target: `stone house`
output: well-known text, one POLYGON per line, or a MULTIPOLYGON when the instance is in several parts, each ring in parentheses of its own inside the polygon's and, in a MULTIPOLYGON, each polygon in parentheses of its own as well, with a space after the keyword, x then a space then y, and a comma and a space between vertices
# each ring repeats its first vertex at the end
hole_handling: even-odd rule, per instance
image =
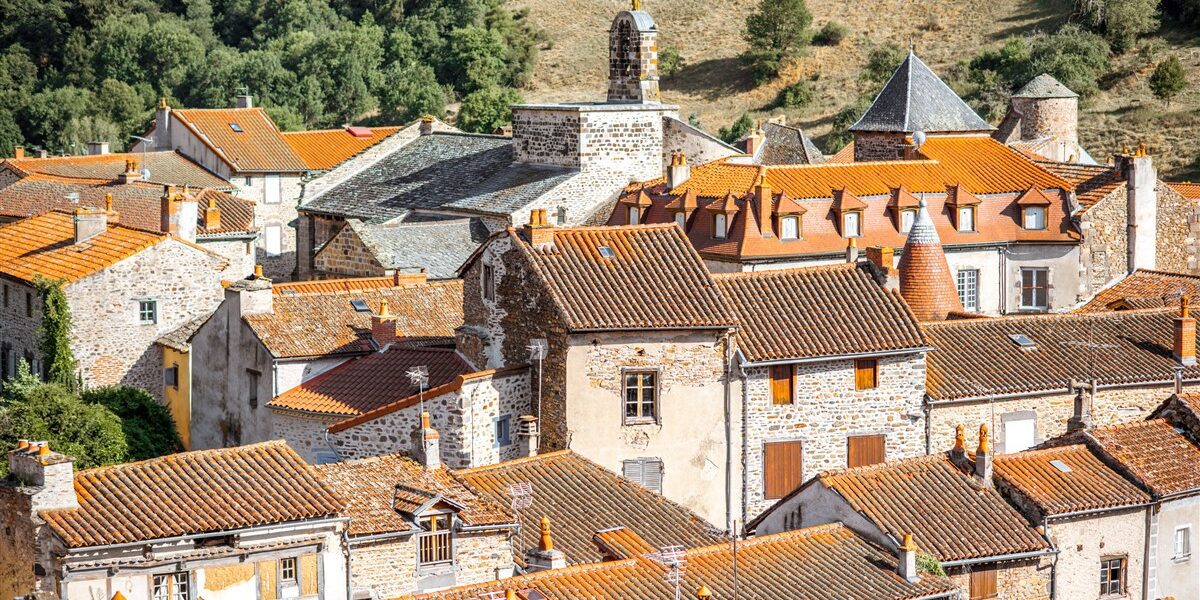
POLYGON ((497 580, 513 575, 513 546, 509 543, 519 526, 507 507, 465 486, 454 473, 436 461, 419 463, 404 455, 392 454, 318 466, 316 470, 325 485, 348 500, 342 515, 349 517, 348 538, 352 598, 394 598, 400 595, 497 580))
POLYGON ((822 470, 859 466, 925 454, 925 417, 922 409, 925 381, 925 353, 928 348, 914 316, 899 295, 880 286, 864 266, 845 264, 750 273, 719 274, 713 277, 740 324, 737 339, 738 378, 742 401, 744 484, 743 519, 751 519, 822 470))
POLYGON ((534 415, 539 419, 542 451, 569 448, 607 468, 626 475, 715 522, 726 522, 734 516, 738 477, 738 410, 731 380, 736 319, 727 308, 705 266, 680 231, 672 225, 556 228, 545 222, 545 210, 537 210, 530 225, 495 233, 462 267, 464 324, 457 332, 457 347, 476 367, 488 369, 537 364, 534 415), (531 347, 545 350, 539 360, 531 347))
POLYGON ((156 338, 213 309, 220 302, 222 273, 228 264, 222 257, 187 240, 195 235, 186 231, 188 223, 195 227, 195 203, 179 195, 164 200, 164 233, 143 230, 108 222, 109 212, 80 208, 72 214, 54 211, 0 226, 0 360, 0 372, 6 377, 15 373, 18 361, 24 359, 40 374, 43 370, 38 331, 42 321, 41 302, 34 282, 40 277, 61 281, 73 319, 69 342, 85 386, 123 384, 143 388, 156 397, 163 397, 163 376, 156 338))
POLYGON ((52 597, 67 600, 93 600, 97 598, 198 598, 238 600, 250 597, 348 600, 346 518, 340 515, 344 502, 286 444, 275 442, 235 448, 184 453, 127 464, 74 471, 71 457, 55 452, 43 443, 24 442, 9 454, 10 476, 0 483, 0 517, 6 525, 0 531, 0 596, 52 597))
POLYGON ((1041 73, 1012 95, 1009 109, 1003 120, 992 134, 994 138, 1032 157, 1058 162, 1095 165, 1096 161, 1078 142, 1078 95, 1047 73, 1041 73))
MULTIPOLYGON (((1050 597, 1054 549, 1026 518, 1006 501, 993 487, 990 472, 972 472, 967 461, 961 426, 954 450, 870 466, 824 472, 769 509, 747 527, 761 535, 839 522, 884 548, 896 551, 907 533, 921 551, 937 560, 970 600, 992 598, 1018 600, 1050 597)), ((983 457, 989 452, 982 446, 975 455, 983 457)))
POLYGON ((1074 311, 1084 313, 1153 308, 1164 308, 1178 304, 1182 296, 1196 297, 1200 296, 1200 275, 1195 275, 1143 269, 1139 269, 1116 282, 1102 289, 1074 311))
POLYGON ((190 415, 179 427, 189 429, 192 448, 213 448, 272 439, 272 410, 266 406, 272 399, 350 359, 375 353, 379 348, 372 332, 372 315, 378 315, 385 300, 394 319, 394 345, 452 346, 454 329, 462 323, 461 283, 456 281, 425 283, 422 277, 394 277, 276 285, 264 277, 254 276, 233 282, 224 289, 224 301, 189 335, 176 336, 175 344, 185 348, 190 367, 190 407, 177 411, 190 415))

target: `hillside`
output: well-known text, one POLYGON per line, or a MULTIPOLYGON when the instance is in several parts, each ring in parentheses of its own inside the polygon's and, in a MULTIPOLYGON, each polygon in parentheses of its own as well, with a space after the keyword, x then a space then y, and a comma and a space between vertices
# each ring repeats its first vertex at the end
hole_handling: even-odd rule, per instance
MULTIPOLYGON (((777 80, 757 88, 737 57, 747 46, 739 34, 746 15, 754 8, 754 0, 645 0, 643 7, 655 16, 660 30, 660 47, 677 47, 689 66, 662 83, 664 101, 680 105, 682 117, 695 113, 706 129, 714 132, 748 110, 752 115, 785 114, 817 137, 829 131, 829 118, 859 93, 858 72, 872 46, 890 41, 905 46, 911 41, 924 60, 941 73, 984 46, 999 45, 1006 37, 1040 29, 1051 30, 1064 22, 1070 4, 1062 0, 962 0, 950 3, 927 0, 809 0, 816 25, 835 19, 848 25, 854 33, 836 47, 813 47, 777 80), (812 79, 818 100, 806 111, 800 113, 772 108, 779 89, 801 78, 812 79)), ((1081 140, 1100 161, 1119 146, 1144 140, 1159 159, 1161 173, 1174 179, 1200 179, 1200 37, 1166 27, 1159 37, 1142 41, 1161 48, 1149 62, 1136 51, 1115 59, 1113 73, 1101 82, 1101 93, 1084 104, 1081 120, 1081 140), (1168 108, 1152 97, 1145 81, 1154 64, 1170 52, 1177 54, 1189 72, 1190 87, 1168 108)), ((614 13, 629 4, 612 0, 509 0, 510 6, 528 9, 533 26, 542 28, 549 40, 538 57, 533 84, 524 94, 532 101, 602 99, 605 88, 608 26, 614 13)))

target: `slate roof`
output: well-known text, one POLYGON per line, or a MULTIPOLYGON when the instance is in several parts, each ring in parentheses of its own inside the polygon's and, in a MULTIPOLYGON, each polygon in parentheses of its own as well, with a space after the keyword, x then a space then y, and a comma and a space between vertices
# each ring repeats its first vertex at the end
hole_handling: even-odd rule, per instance
POLYGON ((554 546, 563 551, 569 564, 597 562, 604 556, 591 539, 598 532, 620 527, 627 528, 654 546, 679 545, 692 548, 718 543, 724 538, 700 517, 687 509, 570 451, 566 450, 455 472, 456 476, 472 488, 507 506, 512 500, 509 486, 516 483, 530 483, 533 487, 532 506, 522 511, 523 525, 515 543, 516 548, 527 549, 537 546, 539 534, 535 521, 545 515, 552 519, 554 546))
POLYGON ((387 126, 383 127, 348 127, 339 129, 281 132, 283 139, 303 162, 309 170, 318 171, 331 169, 380 142, 404 128, 400 126, 387 126), (351 129, 362 134, 356 136, 351 129))
POLYGON ((778 123, 768 121, 762 124, 765 137, 764 146, 758 163, 768 165, 803 164, 819 164, 825 162, 825 157, 802 129, 778 123))
POLYGON ((428 368, 428 389, 446 384, 458 376, 472 371, 471 366, 452 349, 434 348, 407 348, 394 346, 383 352, 377 352, 348 361, 279 395, 268 403, 268 407, 325 415, 355 416, 417 393, 417 388, 411 384, 406 372, 412 367, 423 366, 428 368))
POLYGON ((206 145, 238 172, 304 172, 309 168, 284 139, 273 121, 261 107, 249 108, 203 109, 175 109, 170 112, 171 119, 189 129, 206 145), (235 130, 231 124, 236 124, 241 131, 235 130))
POLYGON ((511 139, 505 137, 443 132, 435 132, 430 135, 421 136, 381 159, 369 168, 311 199, 300 207, 304 211, 382 222, 408 216, 413 211, 448 211, 508 216, 520 210, 542 195, 579 172, 573 169, 512 162, 514 157, 511 139))
MULTIPOLYGON (((1070 380, 1095 380, 1102 385, 1134 383, 1167 385, 1173 381, 1173 320, 1178 311, 1173 310, 1138 310, 1103 313, 1038 315, 959 320, 924 324, 924 334, 934 349, 926 355, 927 369, 926 391, 934 401, 970 398, 985 398, 1005 394, 1024 394, 1067 393, 1070 380), (1037 347, 1023 350, 1009 335, 1027 335, 1037 347)), ((1200 380, 1200 366, 1184 367, 1183 376, 1187 381, 1200 380)))
POLYGON ((927 133, 942 132, 973 132, 990 131, 995 129, 979 116, 922 61, 911 51, 892 75, 870 107, 849 130, 853 132, 911 132, 922 131, 927 133))
POLYGON ((1194 298, 1200 296, 1200 276, 1180 273, 1140 269, 1123 278, 1118 282, 1098 292, 1086 303, 1075 311, 1088 313, 1147 308, 1165 308, 1171 306, 1177 306, 1182 295, 1188 295, 1194 298))
POLYGON ((740 323, 738 346, 749 361, 795 359, 919 348, 927 346, 914 316, 897 293, 886 290, 863 271, 850 264, 713 275, 718 287, 740 323))
POLYGON ((61 279, 69 283, 111 266, 167 239, 165 234, 149 232, 111 224, 106 230, 78 245, 74 243, 75 236, 73 215, 62 212, 49 212, 0 226, 0 275, 19 281, 30 283, 39 275, 52 279, 61 279))
POLYGON ((723 301, 709 272, 684 235, 674 224, 613 227, 554 228, 553 248, 534 248, 513 228, 507 232, 537 274, 557 306, 567 328, 573 330, 601 330, 634 328, 667 329, 720 328, 735 325, 736 319, 723 301), (613 255, 610 259, 601 255, 601 247, 608 247, 613 255))
POLYGON ((346 222, 383 268, 403 272, 413 272, 423 268, 429 279, 447 279, 456 277, 458 269, 490 234, 480 218, 437 218, 428 220, 381 223, 366 223, 357 219, 350 219, 346 222))
POLYGON ((232 448, 187 452, 131 463, 75 472, 75 491, 81 507, 38 511, 56 535, 72 548, 146 541, 155 539, 215 532, 338 515, 344 502, 316 477, 316 472, 281 440, 232 448))
POLYGON ((457 514, 466 525, 474 527, 512 524, 516 522, 506 507, 472 490, 454 477, 452 473, 444 468, 429 470, 401 453, 315 466, 319 478, 333 491, 348 501, 341 515, 351 517, 349 535, 356 536, 419 530, 410 515, 406 516, 396 509, 394 502, 398 486, 412 490, 420 490, 430 497, 441 496, 463 507, 457 514))
POLYGON ((818 476, 818 483, 835 491, 859 512, 896 540, 901 540, 905 533, 911 533, 921 550, 942 561, 962 560, 1049 549, 1049 545, 1020 513, 1010 506, 994 489, 980 484, 977 478, 959 470, 944 453, 869 466, 823 473, 818 476))
POLYGON ((284 293, 273 295, 273 314, 249 314, 242 317, 275 358, 286 358, 360 354, 374 351, 369 340, 370 315, 380 309, 380 300, 387 299, 391 313, 397 317, 397 334, 411 341, 453 337, 455 329, 463 324, 461 279, 442 282, 402 285, 398 287, 365 289, 360 291, 301 293, 284 293), (358 312, 350 303, 356 299, 365 300, 369 311, 358 312))
POLYGON ((1072 91, 1048 73, 1042 73, 1034 78, 1014 94, 1013 98, 1077 98, 1078 94, 1072 91))
POLYGON ((190 350, 190 344, 192 337, 200 328, 212 315, 212 312, 191 320, 172 331, 165 334, 157 339, 156 343, 163 345, 182 352, 186 352, 190 350))
POLYGON ((1193 491, 1200 491, 1200 448, 1173 426, 1168 420, 1160 418, 1095 428, 1084 431, 1080 436, 1087 439, 1090 445, 1116 463, 1124 473, 1157 498, 1193 491))
POLYGON ((139 171, 144 168, 150 171, 149 183, 181 186, 186 185, 196 188, 212 188, 223 191, 232 191, 236 188, 228 181, 212 173, 178 152, 169 150, 140 153, 115 153, 95 155, 36 158, 30 157, 5 159, 3 163, 25 174, 42 174, 68 178, 105 180, 114 181, 126 171, 126 161, 137 161, 139 171))
MULTIPOLYGON (((896 559, 892 554, 866 541, 841 524, 831 524, 744 540, 737 545, 738 592, 742 598, 809 600, 844 598, 880 600, 954 598, 960 592, 949 579, 922 573, 918 582, 910 583, 896 574, 896 559)), ((624 560, 574 566, 409 597, 422 599, 475 600, 494 592, 517 591, 517 597, 526 599, 583 600, 634 598, 641 600, 675 600, 675 587, 664 579, 665 568, 648 558, 640 556, 624 560)), ((715 598, 734 598, 733 549, 729 543, 688 550, 687 564, 680 587, 690 599, 701 586, 709 588, 715 598)))
POLYGON ((995 456, 994 473, 1004 492, 1030 503, 1042 515, 1051 516, 1084 510, 1113 509, 1147 503, 1151 497, 1110 468, 1083 444, 1071 445, 995 456), (1066 472, 1050 462, 1057 461, 1067 467, 1066 472))

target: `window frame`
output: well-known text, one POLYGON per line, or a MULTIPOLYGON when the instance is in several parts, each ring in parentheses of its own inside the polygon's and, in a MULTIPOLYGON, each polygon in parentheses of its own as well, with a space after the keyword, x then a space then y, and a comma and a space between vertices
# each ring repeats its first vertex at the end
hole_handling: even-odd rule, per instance
POLYGON ((495 438, 492 448, 502 448, 511 446, 513 442, 512 439, 511 414, 504 414, 493 418, 493 430, 495 438), (500 433, 503 432, 503 437, 500 433))
POLYGON ((768 367, 768 378, 770 382, 771 398, 771 404, 776 406, 785 405, 793 405, 795 402, 795 384, 796 370, 794 364, 785 364, 781 365, 773 365, 768 367), (787 390, 785 399, 781 396, 780 391, 777 386, 782 386, 781 381, 786 381, 787 390))
POLYGON ((416 559, 418 570, 425 570, 454 565, 456 561, 454 517, 452 513, 446 512, 434 512, 418 518, 418 526, 422 530, 416 535, 417 547, 416 559), (438 529, 438 523, 443 519, 445 523, 445 529, 438 529), (428 548, 424 545, 433 539, 434 545, 428 548), (426 556, 437 560, 426 560, 426 556), (429 523, 428 529, 424 524, 429 523))
POLYGON ((1122 555, 1120 556, 1102 556, 1100 562, 1100 598, 1116 598, 1123 597, 1127 592, 1127 575, 1128 571, 1127 556, 1122 555), (1110 579, 1113 569, 1111 563, 1117 563, 1117 569, 1118 577, 1116 580, 1110 579), (1114 584, 1118 587, 1116 592, 1105 591, 1111 589, 1114 584))
POLYGON ((621 368, 621 414, 623 426, 656 424, 660 423, 660 370, 656 368, 621 368), (653 397, 651 403, 653 414, 649 417, 645 416, 642 411, 646 402, 643 395, 646 388, 642 382, 642 377, 648 374, 653 376, 653 397), (628 397, 629 389, 629 376, 637 377, 638 398, 636 402, 639 414, 632 417, 628 415, 629 401, 628 397))
POLYGON ((174 363, 170 367, 163 368, 164 374, 164 387, 170 387, 178 391, 179 387, 179 367, 178 363, 174 363))
POLYGON ((908 234, 915 223, 917 212, 915 209, 902 209, 900 212, 900 218, 899 222, 900 228, 900 232, 904 234, 908 234))
POLYGON ((854 360, 854 382, 856 391, 875 389, 879 387, 879 358, 858 358, 854 360), (860 377, 860 373, 868 370, 871 374, 871 381, 870 385, 865 385, 860 377))
POLYGON ((481 270, 481 286, 483 298, 488 301, 495 301, 495 271, 494 266, 488 263, 483 263, 481 270))
POLYGON ((299 583, 299 561, 294 557, 285 557, 280 559, 280 575, 279 580, 282 586, 290 584, 294 585, 299 583), (290 578, 288 575, 289 569, 291 572, 290 578))
POLYGON ((637 206, 629 206, 627 209, 627 221, 628 225, 639 225, 641 222, 641 209, 637 206))
POLYGON ((986 563, 972 566, 970 570, 967 593, 969 600, 990 600, 999 598, 997 577, 998 569, 996 563, 986 563), (978 587, 984 587, 984 590, 979 590, 978 587))
POLYGON ((190 571, 181 571, 169 573, 151 574, 150 591, 152 600, 190 600, 192 596, 190 571), (164 587, 161 594, 159 587, 161 582, 164 587))
POLYGON ((276 173, 266 173, 263 178, 264 184, 263 193, 263 201, 264 205, 277 205, 282 203, 282 177, 276 173))
POLYGON ((764 441, 761 449, 762 463, 762 494, 764 500, 776 500, 786 497, 804 484, 804 455, 805 445, 803 440, 795 439, 789 440, 776 440, 764 441), (798 451, 797 469, 788 480, 794 479, 795 485, 789 490, 782 489, 788 487, 789 480, 779 484, 777 488, 773 488, 771 478, 772 470, 770 460, 773 448, 781 452, 795 447, 798 451))
POLYGON ((713 217, 713 239, 726 239, 728 235, 728 216, 724 213, 716 213, 713 217))
POLYGON ((955 277, 956 289, 961 303, 965 311, 970 312, 979 312, 979 278, 980 270, 976 268, 965 268, 956 270, 955 277), (969 282, 964 280, 964 275, 970 275, 969 282), (969 283, 970 288, 966 289, 969 283), (971 299, 969 304, 967 299, 971 299))
POLYGON ((254 369, 245 369, 247 380, 247 401, 251 408, 257 408, 259 404, 259 393, 258 389, 261 384, 261 379, 262 373, 254 369))
POLYGON ((801 240, 801 220, 799 215, 784 215, 779 217, 780 240, 785 241, 801 240), (794 235, 788 235, 788 223, 794 224, 794 235))
POLYGON ((1051 289, 1049 277, 1049 267, 1020 267, 1019 272, 1019 283, 1020 295, 1018 301, 1018 307, 1022 310, 1031 310, 1044 311, 1049 309, 1050 303, 1049 293, 1051 289), (1039 293, 1043 296, 1043 304, 1026 304, 1026 293, 1028 289, 1035 302, 1039 293), (1026 274, 1033 275, 1034 283, 1030 285, 1026 285, 1026 274), (1037 285, 1037 276, 1040 272, 1042 280, 1040 286, 1037 285))
POLYGON ((1022 210, 1022 228, 1031 231, 1042 231, 1047 229, 1047 214, 1046 207, 1042 206, 1025 206, 1022 210), (1030 214, 1040 214, 1040 227, 1030 227, 1030 214))
POLYGON ((977 232, 976 218, 977 216, 976 207, 972 205, 960 206, 956 208, 956 231, 963 233, 977 232), (969 214, 969 228, 964 228, 964 214, 969 214))
POLYGON ((863 236, 863 211, 859 210, 849 210, 843 212, 841 216, 842 232, 842 237, 847 239, 854 238, 858 238, 863 236), (854 217, 855 225, 853 235, 849 224, 849 217, 854 217))
POLYGON ((138 321, 139 325, 154 325, 158 323, 159 312, 157 298, 136 298, 138 321), (149 318, 146 317, 149 313, 149 318))
POLYGON ((1192 527, 1189 522, 1188 524, 1178 526, 1174 529, 1173 540, 1173 551, 1172 560, 1175 562, 1185 562, 1191 559, 1192 549, 1191 533, 1192 527))

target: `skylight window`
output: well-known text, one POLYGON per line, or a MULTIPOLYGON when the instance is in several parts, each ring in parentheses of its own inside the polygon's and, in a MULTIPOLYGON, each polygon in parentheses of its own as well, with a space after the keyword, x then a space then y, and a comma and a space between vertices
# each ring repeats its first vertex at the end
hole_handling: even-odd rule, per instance
POLYGON ((606 246, 601 246, 597 249, 602 257, 610 259, 615 257, 615 254, 611 247, 604 245, 606 246))
POLYGON ((1015 333, 1017 334, 1009 334, 1010 339, 1022 349, 1032 349, 1036 348, 1036 343, 1025 334, 1015 333))
POLYGON ((1072 468, 1063 462, 1063 461, 1056 459, 1050 461, 1050 465, 1061 472, 1066 473, 1072 472, 1072 468))
POLYGON ((370 312, 370 309, 365 300, 359 299, 354 299, 350 301, 352 306, 357 312, 370 312))
POLYGON ((241 133, 244 131, 243 129, 238 123, 234 122, 230 122, 229 125, 230 127, 234 132, 241 133))

